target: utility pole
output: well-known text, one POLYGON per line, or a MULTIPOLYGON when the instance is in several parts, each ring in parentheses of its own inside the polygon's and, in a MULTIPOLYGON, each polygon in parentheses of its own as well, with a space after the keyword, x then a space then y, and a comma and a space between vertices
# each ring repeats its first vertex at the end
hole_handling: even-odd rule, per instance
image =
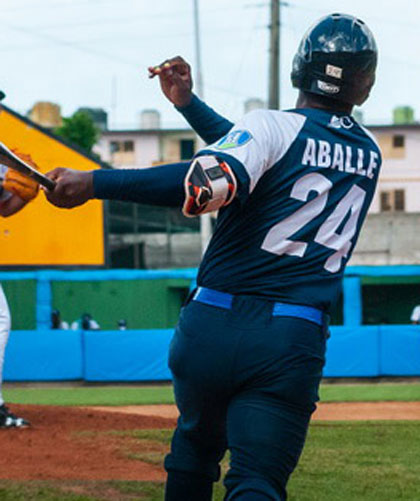
POLYGON ((270 15, 270 45, 269 68, 269 90, 268 109, 280 109, 280 78, 279 74, 280 66, 280 25, 281 13, 280 13, 282 2, 279 0, 271 0, 270 15))
POLYGON ((111 121, 110 119, 111 124, 111 128, 116 129, 117 125, 117 92, 117 76, 114 74, 111 81, 111 121))
MULTIPOLYGON (((196 70, 195 79, 196 94, 201 98, 204 97, 202 72, 201 65, 201 50, 200 37, 199 14, 199 9, 198 0, 193 0, 194 18, 195 60, 195 66, 196 70)), ((204 254, 212 234, 211 214, 205 214, 200 217, 200 232, 201 248, 202 254, 204 254)), ((205 144, 198 136, 197 141, 198 149, 201 149, 205 144)))
POLYGON ((203 82, 201 64, 201 47, 200 36, 199 13, 199 9, 198 0, 193 0, 194 14, 194 30, 195 52, 195 63, 196 69, 195 82, 196 92, 199 97, 203 97, 203 82))

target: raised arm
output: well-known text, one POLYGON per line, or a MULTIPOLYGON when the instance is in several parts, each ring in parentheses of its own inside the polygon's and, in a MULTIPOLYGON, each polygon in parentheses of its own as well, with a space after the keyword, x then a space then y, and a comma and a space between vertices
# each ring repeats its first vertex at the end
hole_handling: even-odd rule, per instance
POLYGON ((176 108, 184 117, 198 135, 208 144, 215 142, 228 133, 234 124, 216 112, 196 96, 192 91, 193 84, 190 65, 181 57, 177 56, 157 66, 149 67, 149 77, 152 78, 158 75, 162 91, 169 101, 174 104, 176 108))
POLYGON ((234 124, 227 119, 221 116, 205 103, 199 99, 196 95, 192 94, 190 104, 182 108, 177 108, 194 130, 207 144, 211 144, 217 141, 224 136, 230 131, 234 124))

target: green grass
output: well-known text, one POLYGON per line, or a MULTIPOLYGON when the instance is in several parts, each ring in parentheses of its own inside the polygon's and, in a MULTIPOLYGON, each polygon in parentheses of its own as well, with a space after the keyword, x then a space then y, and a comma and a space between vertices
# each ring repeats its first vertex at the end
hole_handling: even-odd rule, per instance
MULTIPOLYGON (((289 484, 290 501, 386 501, 391 500, 420 501, 420 451, 417 444, 420 440, 420 422, 376 421, 378 422, 351 422, 315 423, 311 425, 307 443, 299 465, 289 484)), ((168 449, 172 430, 137 430, 133 431, 116 432, 117 435, 133 438, 148 445, 148 451, 140 452, 142 448, 137 446, 138 453, 131 457, 153 464, 162 464, 163 458, 168 449), (154 442, 161 448, 160 452, 150 453, 150 442, 154 442)), ((215 488, 214 501, 223 500, 223 487, 220 481, 215 488)), ((227 470, 227 459, 223 464, 223 470, 227 470)))
MULTIPOLYGON (((315 423, 311 425, 307 443, 299 465, 289 484, 290 501, 384 501, 393 500, 420 501, 420 451, 417 445, 420 440, 420 422, 411 422, 379 421, 377 422, 353 422, 315 423)), ((119 432, 119 434, 132 437, 142 441, 154 441, 169 448, 171 430, 142 430, 131 432, 119 432)), ((148 453, 137 453, 137 459, 155 464, 158 459, 162 465, 164 451, 158 456, 149 457, 148 453)), ((220 481, 215 488, 214 501, 222 501, 224 492, 223 486, 220 481)), ((223 469, 227 470, 227 460, 224 459, 223 469)))
MULTIPOLYGON (((420 450, 418 446, 420 439, 420 422, 386 421, 372 422, 349 422, 315 423, 311 425, 306 446, 299 465, 289 484, 289 501, 420 501, 420 450)), ((161 483, 145 482, 100 481, 90 482, 75 481, 55 482, 21 482, 0 480, 0 500, 5 501, 141 501, 162 501, 164 488, 161 483)), ((123 437, 136 440, 137 459, 155 464, 157 457, 150 458, 140 450, 152 442, 160 451, 158 458, 160 462, 168 449, 171 434, 171 430, 138 430, 126 432, 112 432, 123 437)), ((224 493, 223 485, 219 482, 215 487, 213 501, 222 501, 224 493)), ((227 464, 226 458, 223 465, 225 471, 227 464)))
POLYGON ((418 445, 420 438, 420 422, 409 422, 381 421, 383 422, 329 423, 314 423, 311 427, 306 447, 298 468, 289 483, 290 501, 383 501, 393 500, 416 501, 420 500, 420 450, 418 445))
POLYGON ((325 384, 321 385, 320 396, 322 401, 326 402, 367 401, 420 401, 420 383, 376 383, 374 384, 325 384))
POLYGON ((70 492, 64 492, 60 489, 52 487, 45 482, 41 483, 25 482, 20 483, 8 481, 0 481, 0 499, 3 501, 81 501, 102 501, 101 498, 97 498, 86 495, 75 494, 70 492))
POLYGON ((174 403, 173 392, 172 386, 157 386, 132 387, 128 386, 79 387, 29 388, 16 388, 4 389, 4 398, 7 402, 23 404, 56 405, 83 406, 106 406, 135 405, 166 404, 170 404, 174 403))
MULTIPOLYGON (((91 406, 99 405, 103 406, 165 404, 170 404, 174 402, 172 386, 168 385, 156 385, 139 387, 125 386, 108 386, 62 387, 8 388, 4 389, 5 400, 11 403, 52 405, 91 406)), ((323 384, 320 389, 321 401, 328 402, 351 401, 420 401, 420 383, 383 383, 367 384, 361 384, 323 384)))
POLYGON ((118 481, 64 481, 60 483, 57 481, 53 482, 41 481, 25 481, 19 482, 7 480, 0 480, 0 501, 117 501, 131 501, 135 500, 144 501, 161 501, 163 498, 163 493, 164 487, 162 483, 152 482, 118 481))

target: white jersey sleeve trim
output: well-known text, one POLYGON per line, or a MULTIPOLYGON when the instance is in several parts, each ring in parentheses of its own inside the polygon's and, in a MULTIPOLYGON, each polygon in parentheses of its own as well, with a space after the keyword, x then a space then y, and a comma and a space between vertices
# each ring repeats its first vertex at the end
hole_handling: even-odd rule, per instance
POLYGON ((271 110, 256 110, 246 115, 231 129, 229 133, 217 142, 205 148, 207 153, 211 149, 215 154, 224 152, 238 160, 244 167, 250 178, 250 192, 252 192, 262 175, 282 159, 296 139, 305 124, 306 117, 297 113, 271 110))

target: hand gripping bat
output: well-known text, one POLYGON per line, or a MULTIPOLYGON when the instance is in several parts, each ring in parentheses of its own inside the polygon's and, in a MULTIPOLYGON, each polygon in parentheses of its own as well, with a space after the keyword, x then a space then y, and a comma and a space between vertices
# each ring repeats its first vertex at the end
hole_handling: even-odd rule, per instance
POLYGON ((25 175, 31 178, 35 181, 48 189, 48 190, 53 191, 56 185, 54 181, 50 179, 22 160, 15 154, 4 144, 0 142, 0 163, 25 175))

